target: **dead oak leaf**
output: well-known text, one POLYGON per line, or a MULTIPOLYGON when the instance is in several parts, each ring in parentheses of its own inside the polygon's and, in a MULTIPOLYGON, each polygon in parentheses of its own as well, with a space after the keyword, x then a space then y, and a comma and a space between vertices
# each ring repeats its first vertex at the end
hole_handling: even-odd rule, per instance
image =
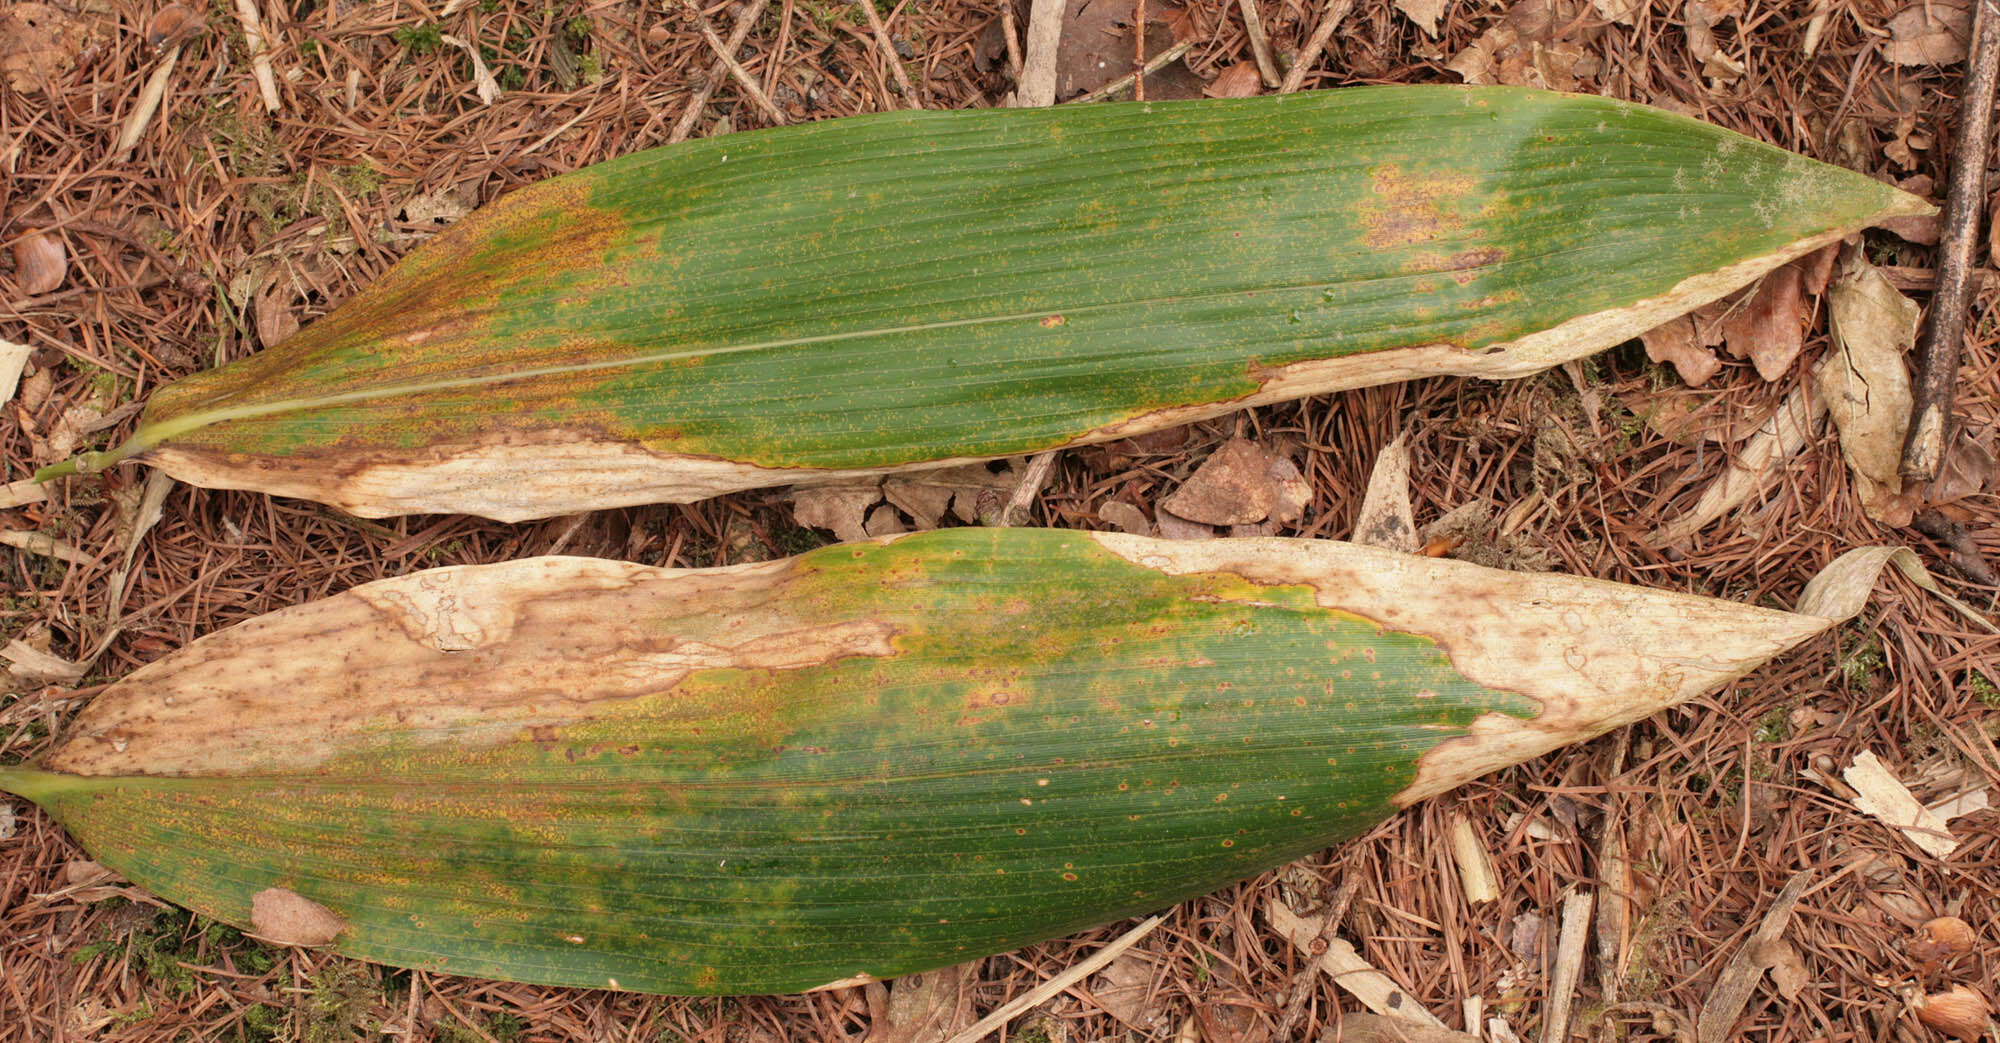
POLYGON ((1437 27, 1447 5, 1446 0, 1396 0, 1396 7, 1414 24, 1423 30, 1427 36, 1434 39, 1438 36, 1437 27))
POLYGON ((1954 65, 1966 60, 1970 34, 1971 14, 1968 7, 1939 0, 1918 0, 1892 17, 1888 24, 1890 39, 1882 48, 1883 56, 1895 64, 1907 66, 1954 65))
POLYGON ((1693 318, 1689 316, 1681 316, 1641 334, 1640 338, 1650 360, 1656 363, 1671 363, 1686 385, 1700 387, 1721 369, 1721 361, 1701 344, 1693 318))
POLYGON ((828 529, 842 542, 863 540, 868 537, 864 521, 866 510, 883 497, 880 488, 872 483, 864 486, 837 484, 797 488, 791 495, 794 522, 802 527, 828 529))
POLYGON ((1203 89, 1203 95, 1212 98, 1239 98, 1256 96, 1262 92, 1262 77, 1253 61, 1239 61, 1225 69, 1203 89))
POLYGON ((1849 254, 1839 279, 1829 290, 1829 315, 1839 354, 1819 372, 1818 388, 1838 431, 1843 455, 1852 471, 1866 514, 1889 525, 1908 524, 1912 506, 1903 496, 1899 465, 1912 402, 1912 389, 1904 357, 1914 343, 1918 319, 1918 306, 1900 293, 1856 251, 1849 254))
POLYGON ((1773 271, 1760 280, 1740 306, 1732 311, 1723 326, 1723 334, 1731 356, 1751 359, 1760 377, 1767 381, 1776 381, 1786 373, 1803 348, 1805 309, 1802 274, 1796 266, 1788 264, 1773 271))

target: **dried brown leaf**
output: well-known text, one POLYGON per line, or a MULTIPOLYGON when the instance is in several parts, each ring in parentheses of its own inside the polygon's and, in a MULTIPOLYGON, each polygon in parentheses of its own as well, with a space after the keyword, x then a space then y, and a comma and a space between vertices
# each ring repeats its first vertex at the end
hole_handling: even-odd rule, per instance
POLYGON ((1226 68, 1203 89, 1204 96, 1215 98, 1239 98, 1258 96, 1263 89, 1260 73, 1253 61, 1239 61, 1226 68))
POLYGON ((861 540, 868 536, 864 526, 864 516, 867 509, 882 498, 882 491, 871 483, 866 485, 833 484, 798 488, 791 494, 794 522, 803 527, 829 529, 842 542, 861 540))
POLYGON ((1099 519, 1127 533, 1143 536, 1151 534, 1152 524, 1138 507, 1120 500, 1109 500, 1099 506, 1097 512, 1099 519))
POLYGON ((1245 439, 1233 438, 1214 451, 1179 488, 1161 501, 1161 506, 1180 518, 1212 525, 1233 525, 1259 522, 1270 516, 1277 499, 1277 489, 1270 472, 1271 460, 1262 448, 1245 439))
POLYGON ((1156 511, 1156 520, 1160 537, 1168 539, 1210 539, 1216 537, 1216 532, 1211 526, 1181 518, 1164 509, 1156 511))
POLYGON ((970 988, 977 983, 976 964, 957 965, 898 978, 891 985, 885 1015, 871 1026, 865 1043, 942 1043, 973 1022, 970 988))
POLYGON ((206 24, 202 15, 187 5, 175 3, 162 8, 149 20, 145 34, 148 46, 157 51, 183 44, 197 38, 205 32, 206 24))
POLYGON ((1721 370, 1721 362, 1712 352, 1701 346, 1693 317, 1681 316, 1640 335, 1649 359, 1657 363, 1671 363, 1686 385, 1699 387, 1721 370))
POLYGON ((1090 994, 1104 1011, 1131 1028, 1148 1033, 1159 1026, 1162 1012, 1156 1009, 1149 1011, 1155 973, 1154 964, 1148 956, 1129 953, 1120 957, 1104 968, 1090 984, 1090 994))
POLYGON ((1743 305, 1734 310, 1724 325, 1724 334, 1728 349, 1733 356, 1751 358, 1760 377, 1767 381, 1776 381, 1786 373, 1803 348, 1806 311, 1801 273, 1797 267, 1788 264, 1773 271, 1760 280, 1743 305))
POLYGON ((1840 279, 1828 290, 1831 324, 1839 352, 1818 374, 1818 387, 1839 432, 1843 454, 1853 472, 1865 511, 1873 518, 1895 526, 1908 524, 1913 506, 1903 499, 1899 465, 1912 402, 1912 387, 1903 355, 1914 345, 1919 310, 1855 250, 1844 265, 1840 279))
POLYGON ((28 295, 47 294, 61 286, 67 275, 67 252, 63 241, 57 236, 37 231, 28 233, 15 240, 12 250, 15 266, 16 281, 22 292, 28 295))
POLYGON ((1893 63, 1906 66, 1955 65, 1966 59, 1970 34, 1971 13, 1969 7, 1944 0, 1917 0, 1891 18, 1888 24, 1890 40, 1882 46, 1883 56, 1893 63))
POLYGON ((1420 28, 1431 38, 1437 38, 1437 27, 1447 5, 1447 0, 1395 0, 1395 6, 1414 24, 1420 28))

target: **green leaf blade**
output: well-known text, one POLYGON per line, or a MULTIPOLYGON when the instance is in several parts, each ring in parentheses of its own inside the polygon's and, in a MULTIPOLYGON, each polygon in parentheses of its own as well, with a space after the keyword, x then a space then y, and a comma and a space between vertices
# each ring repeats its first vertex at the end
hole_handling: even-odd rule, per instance
POLYGON ((41 771, 0 768, 0 783, 42 803, 100 860, 172 901, 278 941, 299 939, 257 914, 258 897, 277 891, 320 908, 340 929, 310 942, 383 963, 510 979, 676 993, 790 991, 949 964, 1175 903, 1357 833, 1418 796, 1641 715, 1719 684, 1827 621, 1581 580, 1519 575, 1310 541, 1219 541, 1221 547, 1047 530, 947 530, 734 569, 677 571, 582 559, 539 559, 390 579, 222 631, 120 683, 87 709, 41 771))
POLYGON ((518 192, 449 229, 342 308, 275 350, 161 391, 134 442, 164 467, 204 484, 232 482, 321 497, 366 514, 395 513, 428 469, 430 507, 526 518, 587 503, 677 498, 807 477, 1033 452, 1335 386, 1401 378, 1394 355, 1429 351, 1418 370, 1510 375, 1553 363, 1507 357, 1510 345, 1595 315, 1600 321, 1560 338, 1570 358, 1631 336, 1629 311, 1686 310, 1731 288, 1687 281, 1739 266, 1774 265, 1806 244, 1914 205, 1896 190, 1682 117, 1624 103, 1509 89, 1391 87, 1242 100, 961 113, 894 113, 698 142, 610 161, 518 192), (505 449, 585 445, 653 477, 649 483, 531 483, 518 504, 482 498, 510 467, 505 449), (1277 373, 1344 359, 1350 369, 1284 385, 1277 373), (355 477, 373 467, 397 471, 399 492, 355 477), (709 461, 716 476, 675 482, 687 461, 709 461))

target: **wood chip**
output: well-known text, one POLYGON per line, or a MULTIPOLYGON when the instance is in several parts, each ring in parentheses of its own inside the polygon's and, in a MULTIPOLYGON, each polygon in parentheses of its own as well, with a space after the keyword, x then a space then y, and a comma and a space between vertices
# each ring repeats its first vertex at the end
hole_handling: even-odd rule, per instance
POLYGON ((1260 446, 1241 438, 1232 438, 1212 453, 1178 489, 1161 501, 1162 508, 1181 518, 1211 525, 1254 524, 1268 517, 1277 501, 1277 490, 1270 475, 1271 459, 1260 446))
POLYGON ((0 339, 0 404, 5 404, 13 399, 32 350, 29 346, 0 339))
POLYGON ((51 683, 73 684, 81 678, 84 671, 82 666, 33 647, 18 639, 13 639, 0 649, 0 658, 13 664, 7 673, 19 683, 26 685, 35 685, 51 683))
POLYGON ((94 561, 94 557, 66 541, 38 532, 15 530, 0 530, 0 545, 10 546, 29 553, 57 559, 76 565, 89 565, 94 561))
POLYGON ((1408 553, 1416 553, 1420 546, 1415 524, 1411 499, 1406 433, 1401 433, 1382 449, 1374 465, 1352 537, 1352 542, 1408 553))
POLYGON ((1450 847, 1458 870, 1465 900, 1475 905, 1498 900, 1499 892, 1496 876, 1489 853, 1475 834, 1469 822, 1461 816, 1453 815, 1449 829, 1450 847))

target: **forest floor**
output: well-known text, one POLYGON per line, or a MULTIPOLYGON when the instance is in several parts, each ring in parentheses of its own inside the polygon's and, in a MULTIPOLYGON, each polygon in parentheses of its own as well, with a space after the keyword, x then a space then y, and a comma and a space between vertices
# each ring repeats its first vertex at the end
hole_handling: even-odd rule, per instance
MULTIPOLYGON (((363 521, 311 503, 159 483, 149 511, 147 471, 126 467, 31 494, 14 484, 42 465, 117 441, 163 382, 259 350, 328 311, 458 214, 517 186, 672 140, 894 108, 995 106, 1014 88, 1008 34, 1026 30, 994 0, 877 1, 882 28, 847 0, 775 0, 751 19, 737 57, 775 113, 727 78, 698 101, 716 57, 695 19, 726 37, 748 5, 584 0, 304 0, 261 10, 276 111, 267 111, 238 4, 169 12, 120 0, 61 0, 0 10, 0 340, 28 348, 19 380, 0 382, 0 526, 25 547, 0 551, 0 762, 38 756, 103 685, 205 634, 267 611, 432 565, 491 562, 554 551, 699 567, 792 553, 832 537, 799 525, 782 490, 510 525, 454 515, 363 521), (148 82, 167 64, 157 115, 134 121, 148 82)), ((1999 777, 2000 639, 1893 573, 1858 618, 1692 705, 1464 786, 1340 846, 1174 909, 1119 959, 1013 1020, 1007 1040, 1314 1040, 1361 1005, 1268 924, 1268 903, 1335 913, 1330 930, 1424 1009, 1487 1040, 1547 1038, 1566 895, 1595 896, 1600 916, 1580 957, 1567 1039, 1696 1040, 1698 1019, 1740 986, 1749 997, 1709 1040, 1927 1040, 1905 997, 1955 982, 1993 993, 2000 891, 2000 814, 1978 809, 1950 820, 1958 850, 1940 859, 1855 808, 1841 774, 1869 750, 1922 802, 1978 806, 1999 777), (1948 913, 1977 926, 1972 952, 1940 965, 1909 951, 1919 924, 1948 913), (1457 828, 1491 856, 1498 898, 1469 902, 1449 838, 1457 828), (1746 966, 1738 957, 1791 880, 1813 881, 1746 966)), ((1417 524, 1452 520, 1432 551, 1785 607, 1833 556, 1864 544, 1910 546, 1952 594, 1992 617, 1996 588, 1967 578, 2000 557, 2000 507, 1992 466, 2000 374, 1993 263, 1985 245, 1960 377, 1955 482, 1865 507, 1833 429, 1823 423, 1715 522, 1656 548, 1647 537, 1696 501, 1831 346, 1825 301, 1810 285, 1778 315, 1807 331, 1800 357, 1773 374, 1697 338, 1678 373, 1633 343, 1576 366, 1513 382, 1427 380, 1304 400, 1056 459, 1028 524, 1096 528, 1160 524, 1159 502, 1231 437, 1291 459, 1311 486, 1311 502, 1279 535, 1348 538, 1378 453, 1403 435, 1417 524), (1913 509, 1963 529, 1956 549, 1908 525, 1913 509)), ((938 1040, 1118 939, 1130 922, 970 964, 922 990, 868 986, 790 997, 687 999, 465 980, 266 946, 162 904, 103 871, 32 805, 0 798, 0 1040, 938 1040)), ((1966 11, 1942 2, 1679 0, 1251 0, 1279 74, 1325 17, 1342 19, 1303 87, 1474 80, 1583 91, 1670 108, 1939 198, 1958 119, 1966 11)), ((1241 3, 1149 1, 1145 54, 1187 47, 1146 84, 1149 99, 1263 92, 1241 3)), ((1067 101, 1132 69, 1137 12, 1128 0, 1072 2, 1058 85, 1067 101)), ((1929 301, 1935 222, 1863 236, 1861 253, 1918 303, 1929 301)), ((869 526, 921 524, 890 509, 869 526)))

